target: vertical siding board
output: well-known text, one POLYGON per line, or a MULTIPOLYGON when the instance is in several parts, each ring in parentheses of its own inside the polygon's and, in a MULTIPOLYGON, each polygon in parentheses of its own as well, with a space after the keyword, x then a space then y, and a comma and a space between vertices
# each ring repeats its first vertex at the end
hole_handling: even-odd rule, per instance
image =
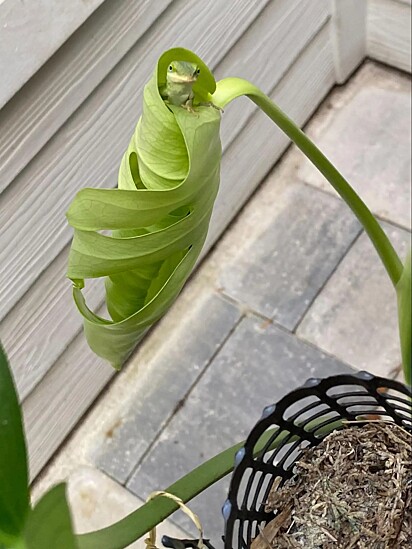
POLYGON ((367 53, 370 57, 411 73, 411 2, 407 0, 368 0, 367 27, 367 53))
POLYGON ((332 0, 333 14, 333 24, 331 27, 332 34, 331 39, 333 47, 335 64, 336 77, 336 81, 341 84, 345 82, 348 78, 364 59, 366 51, 366 11, 367 4, 366 0, 332 0))

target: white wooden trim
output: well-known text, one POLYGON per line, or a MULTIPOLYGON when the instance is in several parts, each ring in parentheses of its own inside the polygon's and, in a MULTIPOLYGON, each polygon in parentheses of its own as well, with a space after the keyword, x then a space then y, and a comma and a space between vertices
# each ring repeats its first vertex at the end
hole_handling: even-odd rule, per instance
POLYGON ((345 82, 348 78, 364 59, 366 52, 366 0, 332 0, 333 17, 332 34, 331 38, 333 46, 335 65, 336 79, 337 83, 341 84, 345 82))
POLYGON ((68 1, 50 0, 31 0, 27 1, 5 0, 0 5, 0 72, 1 76, 0 97, 0 109, 58 48, 90 15, 104 0, 72 0, 68 1))

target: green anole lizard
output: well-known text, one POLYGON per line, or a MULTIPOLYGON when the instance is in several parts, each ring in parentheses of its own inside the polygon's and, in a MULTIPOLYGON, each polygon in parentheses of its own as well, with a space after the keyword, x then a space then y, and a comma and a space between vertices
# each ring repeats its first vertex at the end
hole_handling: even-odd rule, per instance
MULTIPOLYGON (((193 63, 182 61, 174 61, 167 67, 166 84, 160 90, 160 94, 164 101, 172 105, 180 106, 186 109, 190 112, 195 112, 193 108, 193 97, 194 99, 193 85, 196 81, 201 70, 193 63)), ((214 107, 221 110, 212 103, 200 103, 200 105, 206 105, 214 107)))

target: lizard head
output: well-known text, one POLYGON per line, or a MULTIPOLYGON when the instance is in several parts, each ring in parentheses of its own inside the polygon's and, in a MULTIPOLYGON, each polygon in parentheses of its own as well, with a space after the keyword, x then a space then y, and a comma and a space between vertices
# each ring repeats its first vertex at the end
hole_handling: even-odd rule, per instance
POLYGON ((174 61, 169 64, 167 71, 167 79, 174 83, 187 83, 187 84, 196 82, 197 78, 200 73, 200 70, 196 64, 188 62, 182 61, 174 61))

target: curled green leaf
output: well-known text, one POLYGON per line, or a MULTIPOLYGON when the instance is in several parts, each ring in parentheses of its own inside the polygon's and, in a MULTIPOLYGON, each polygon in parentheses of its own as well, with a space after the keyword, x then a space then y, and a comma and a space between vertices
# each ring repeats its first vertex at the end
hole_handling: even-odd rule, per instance
POLYGON ((21 411, 16 390, 6 356, 0 343, 0 548, 2 543, 12 545, 20 534, 23 528, 29 508, 28 470, 27 466, 26 447, 24 435, 21 411))
POLYGON ((68 277, 74 282, 73 293, 75 302, 83 317, 86 337, 93 351, 119 369, 143 335, 166 311, 177 297, 194 266, 205 241, 214 202, 218 191, 221 159, 220 126, 220 112, 212 107, 198 104, 209 100, 216 87, 213 76, 201 59, 187 50, 176 48, 164 53, 159 60, 153 75, 144 90, 143 112, 120 166, 117 189, 83 189, 76 195, 67 214, 69 223, 75 230, 69 258, 68 277), (196 109, 193 113, 179 106, 167 106, 159 94, 159 89, 164 83, 169 62, 180 60, 195 62, 200 68, 200 75, 194 87, 196 109), (100 317, 88 308, 82 292, 85 279, 106 277, 106 304, 111 319, 100 317))
POLYGON ((350 185, 327 158, 287 115, 253 84, 240 78, 225 78, 216 84, 210 71, 194 53, 179 47, 164 53, 159 60, 153 76, 145 88, 143 113, 120 167, 118 189, 108 190, 85 189, 79 192, 69 210, 68 218, 75 231, 70 257, 68 275, 74 282, 74 299, 83 317, 87 339, 93 350, 119 368, 138 341, 156 320, 161 317, 179 293, 194 266, 205 239, 214 200, 218 190, 221 149, 219 136, 220 116, 218 110, 241 95, 246 95, 275 122, 323 174, 355 214, 375 247, 392 282, 396 286, 402 274, 402 263, 393 246, 375 217, 350 185), (158 91, 165 85, 167 66, 173 61, 185 61, 196 64, 200 69, 200 75, 193 87, 196 112, 192 113, 179 106, 166 106, 158 91), (111 320, 100 317, 89 310, 81 293, 85 278, 106 277, 106 301, 111 320), (111 229, 111 237, 101 233, 111 229), (205 102, 217 107, 201 106, 205 102))

